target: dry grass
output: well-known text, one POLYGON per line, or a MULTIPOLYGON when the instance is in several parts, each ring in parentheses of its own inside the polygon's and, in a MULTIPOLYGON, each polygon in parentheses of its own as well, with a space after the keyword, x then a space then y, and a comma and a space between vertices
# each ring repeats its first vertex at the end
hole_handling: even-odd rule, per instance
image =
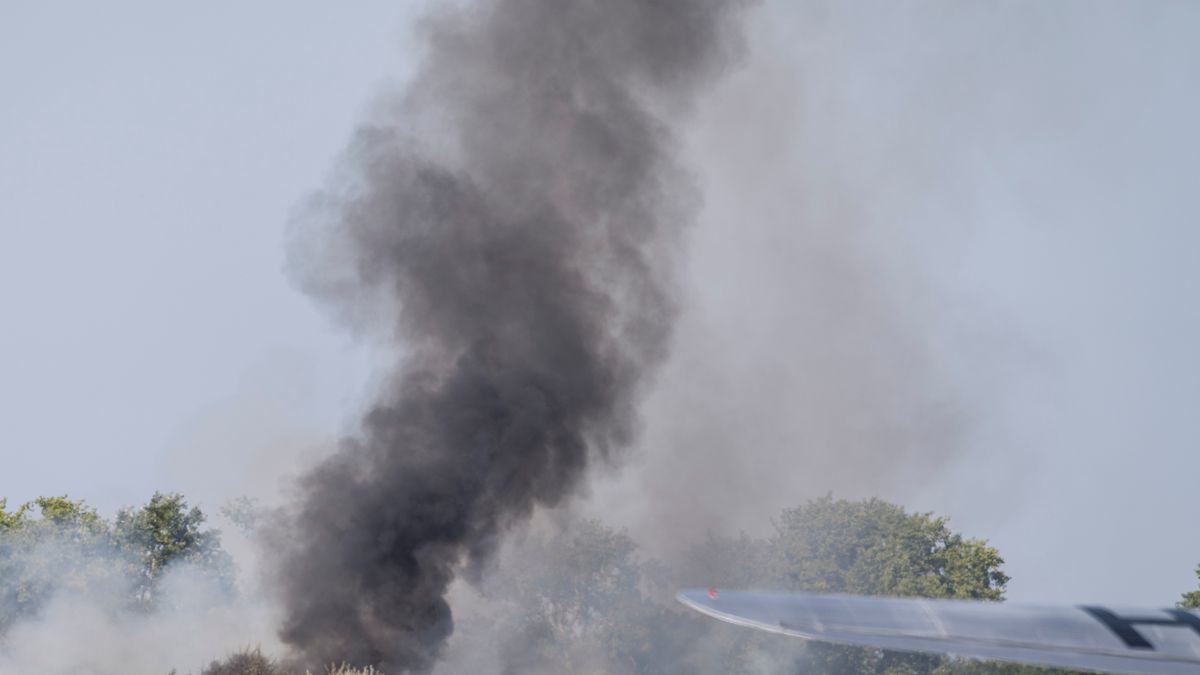
POLYGON ((283 671, 275 661, 266 656, 258 649, 254 649, 232 654, 223 661, 214 661, 202 671, 200 675, 284 675, 283 671))
MULTIPOLYGON (((214 661, 202 671, 200 675, 295 675, 290 673, 277 661, 268 657, 257 648, 252 650, 246 650, 231 655, 222 661, 214 661)), ((380 671, 372 667, 361 669, 353 668, 345 665, 328 668, 322 675, 385 675, 380 671)), ((315 675, 310 671, 306 671, 305 675, 315 675)))

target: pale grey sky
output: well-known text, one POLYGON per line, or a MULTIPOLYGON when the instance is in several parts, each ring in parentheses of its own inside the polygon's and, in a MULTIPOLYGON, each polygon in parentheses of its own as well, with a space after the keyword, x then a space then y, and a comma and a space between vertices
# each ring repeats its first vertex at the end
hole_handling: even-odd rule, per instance
MULTIPOLYGON (((1198 197, 1200 93, 1200 5, 1188 2, 777 2, 758 12, 746 65, 702 103, 684 144, 706 194, 705 216, 694 237, 676 354, 647 405, 646 434, 624 473, 602 480, 591 503, 646 539, 669 529, 685 536, 713 527, 760 529, 777 509, 826 492, 855 497, 876 494, 950 516, 958 529, 996 542, 1008 560, 1012 598, 1167 603, 1193 585, 1200 547, 1193 497, 1200 468, 1200 358, 1198 197), (727 498, 703 497, 714 480, 727 498)), ((414 3, 211 3, 178 11, 156 3, 53 3, 17 1, 0 4, 0 493, 13 501, 64 491, 108 510, 143 500, 156 489, 180 489, 210 503, 276 481, 349 424, 370 383, 372 353, 345 337, 291 287, 283 272, 284 231, 290 212, 323 178, 374 94, 403 79, 412 63, 414 3)))
POLYGON ((17 501, 41 493, 69 492, 108 508, 142 499, 156 488, 196 487, 190 468, 227 462, 232 465, 204 475, 236 474, 254 444, 284 443, 310 432, 334 433, 363 377, 363 359, 289 284, 282 273, 284 223, 302 196, 321 181, 375 89, 388 77, 403 77, 407 13, 393 3, 359 3, 353 9, 321 3, 214 3, 183 9, 152 2, 84 3, 7 2, 0 9, 0 187, 0 301, 4 314, 0 345, 6 495, 17 501), (176 456, 210 452, 204 460, 176 456))

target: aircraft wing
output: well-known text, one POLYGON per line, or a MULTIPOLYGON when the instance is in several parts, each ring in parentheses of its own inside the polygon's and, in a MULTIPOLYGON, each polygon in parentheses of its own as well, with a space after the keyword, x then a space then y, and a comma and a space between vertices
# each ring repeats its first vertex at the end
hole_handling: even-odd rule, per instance
POLYGON ((966 657, 1090 671, 1154 675, 1200 674, 1200 613, 1174 609, 1138 609, 1095 606, 1038 606, 991 602, 729 591, 713 589, 680 591, 678 598, 682 603, 712 617, 735 624, 796 637, 882 649, 953 654, 966 657))

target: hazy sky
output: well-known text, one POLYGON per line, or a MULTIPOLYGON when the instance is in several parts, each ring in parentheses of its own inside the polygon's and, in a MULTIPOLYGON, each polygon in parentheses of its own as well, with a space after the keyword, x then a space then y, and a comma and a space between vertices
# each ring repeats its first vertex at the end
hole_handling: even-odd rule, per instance
MULTIPOLYGON (((602 479, 591 503, 638 536, 703 534, 705 527, 761 530, 778 509, 829 491, 854 498, 875 494, 950 516, 956 528, 993 541, 1008 559, 1012 598, 1167 603, 1193 585, 1200 544, 1193 494, 1200 469, 1200 345, 1199 194, 1200 5, 1188 2, 779 2, 758 11, 746 63, 696 109, 683 144, 705 195, 704 219, 693 234, 676 353, 646 405, 646 434, 623 473, 602 479)), ((172 11, 157 3, 52 3, 0 3, 0 494, 16 501, 63 491, 109 510, 176 488, 211 503, 233 494, 262 492, 349 425, 371 382, 372 349, 352 343, 293 289, 284 272, 285 225, 305 195, 320 184, 374 94, 403 79, 417 51, 410 34, 416 3, 218 3, 172 11)))

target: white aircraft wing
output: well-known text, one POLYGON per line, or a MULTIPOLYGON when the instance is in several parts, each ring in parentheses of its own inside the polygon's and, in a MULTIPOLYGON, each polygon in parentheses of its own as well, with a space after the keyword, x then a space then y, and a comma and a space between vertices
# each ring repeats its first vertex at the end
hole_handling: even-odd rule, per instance
POLYGON ((709 616, 735 624, 796 637, 882 649, 953 654, 968 657, 1088 671, 1154 675, 1200 674, 1200 613, 1175 609, 1140 609, 1094 606, 1038 606, 990 602, 752 592, 701 589, 681 591, 679 601, 709 616))

